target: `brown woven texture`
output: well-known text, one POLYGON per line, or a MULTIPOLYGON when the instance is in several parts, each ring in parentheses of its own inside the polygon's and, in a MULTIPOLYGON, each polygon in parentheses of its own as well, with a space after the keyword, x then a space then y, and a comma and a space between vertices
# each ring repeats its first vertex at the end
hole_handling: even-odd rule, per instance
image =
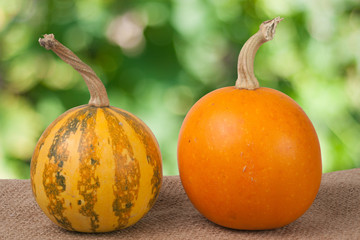
POLYGON ((360 239, 360 169, 354 169, 324 174, 318 196, 308 211, 296 221, 282 228, 264 231, 244 231, 227 229, 214 224, 204 218, 193 208, 184 191, 178 176, 165 177, 159 198, 154 206, 147 215, 132 227, 111 233, 91 234, 77 233, 64 230, 53 223, 43 214, 35 202, 32 194, 29 180, 0 180, 0 239, 136 239, 259 239, 360 239))

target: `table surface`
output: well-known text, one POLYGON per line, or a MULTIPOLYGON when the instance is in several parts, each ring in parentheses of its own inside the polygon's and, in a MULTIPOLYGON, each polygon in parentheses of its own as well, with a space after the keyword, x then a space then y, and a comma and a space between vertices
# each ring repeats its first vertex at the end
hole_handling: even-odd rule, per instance
POLYGON ((72 232, 62 229, 50 221, 42 212, 35 202, 31 191, 30 180, 0 180, 0 215, 2 219, 0 226, 0 239, 136 239, 258 239, 262 238, 269 239, 360 239, 360 168, 324 174, 319 192, 313 204, 305 214, 293 223, 279 229, 263 231, 246 231, 227 229, 214 224, 207 220, 197 212, 191 204, 184 191, 178 176, 172 176, 164 177, 163 185, 157 202, 147 215, 132 227, 114 232, 109 233, 87 234, 72 232))

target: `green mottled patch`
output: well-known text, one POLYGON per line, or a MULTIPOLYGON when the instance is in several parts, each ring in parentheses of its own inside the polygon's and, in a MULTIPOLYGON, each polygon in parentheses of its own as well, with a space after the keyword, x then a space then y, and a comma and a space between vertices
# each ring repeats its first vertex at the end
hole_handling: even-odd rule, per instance
MULTIPOLYGON (((39 155, 41 151, 45 151, 43 148, 45 141, 49 141, 48 137, 51 132, 52 132, 54 127, 66 116, 73 113, 74 112, 81 108, 84 108, 84 106, 80 106, 69 110, 60 116, 53 122, 49 125, 49 126, 44 132, 40 138, 37 144, 33 155, 31 161, 30 173, 31 175, 31 183, 33 192, 35 197, 36 197, 36 189, 34 179, 35 176, 37 171, 37 164, 39 160, 39 155)), ((61 165, 58 167, 62 167, 62 163, 58 163, 61 165)))
POLYGON ((162 182, 162 168, 161 157, 159 153, 157 144, 154 140, 151 134, 146 126, 143 122, 132 115, 120 109, 112 107, 111 109, 117 113, 123 116, 126 120, 134 129, 136 133, 146 147, 147 158, 147 162, 153 167, 153 176, 151 180, 153 197, 149 202, 148 207, 151 208, 155 202, 159 193, 162 182))
POLYGON ((54 164, 45 164, 45 168, 43 174, 43 183, 45 191, 46 194, 49 200, 49 204, 47 208, 49 212, 49 214, 53 216, 59 225, 69 230, 74 230, 70 222, 63 214, 66 209, 65 207, 64 200, 59 198, 59 194, 64 191, 62 186, 59 186, 56 182, 56 165, 54 164))
POLYGON ((66 190, 65 177, 61 175, 60 176, 60 172, 57 172, 56 175, 56 183, 59 187, 60 185, 63 191, 65 191, 66 190))
POLYGON ((151 180, 153 197, 149 200, 148 207, 149 209, 154 205, 159 194, 162 181, 162 174, 161 169, 157 164, 154 168, 153 175, 151 180))
POLYGON ((79 210, 81 214, 89 218, 91 226, 91 231, 96 232, 97 228, 99 228, 99 215, 95 212, 94 208, 97 201, 97 190, 100 186, 100 182, 98 177, 95 174, 97 166, 100 164, 100 159, 97 158, 96 146, 99 140, 98 139, 95 132, 97 107, 89 107, 85 115, 85 118, 82 119, 80 126, 81 135, 80 142, 78 147, 78 151, 80 155, 79 160, 80 164, 79 169, 80 178, 78 182, 78 189, 79 193, 83 198, 83 203, 79 201, 82 205, 79 210))
POLYGON ((45 191, 46 195, 49 200, 49 204, 47 208, 50 214, 54 217, 58 224, 65 228, 70 230, 74 230, 70 222, 63 214, 66 209, 64 199, 60 197, 60 194, 66 190, 65 176, 61 174, 63 170, 62 168, 65 161, 67 161, 69 154, 67 141, 71 134, 75 133, 79 124, 79 117, 84 110, 80 110, 74 113, 59 129, 56 133, 53 140, 49 150, 48 155, 49 162, 45 164, 45 168, 43 174, 43 184, 45 191))
POLYGON ((113 210, 118 219, 118 225, 116 229, 120 229, 125 227, 128 225, 128 221, 130 217, 131 210, 138 196, 140 177, 140 169, 139 162, 135 159, 132 147, 126 134, 126 133, 121 125, 119 125, 119 121, 116 116, 106 109, 104 113, 108 124, 115 162, 115 182, 113 189, 115 199, 113 203, 113 210), (127 149, 127 153, 124 153, 123 149, 127 149), (134 161, 127 161, 128 157, 134 161))

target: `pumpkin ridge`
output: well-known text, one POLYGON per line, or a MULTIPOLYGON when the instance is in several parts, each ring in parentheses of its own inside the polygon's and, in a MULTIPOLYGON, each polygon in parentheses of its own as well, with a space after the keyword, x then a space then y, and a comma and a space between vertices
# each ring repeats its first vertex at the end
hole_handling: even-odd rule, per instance
POLYGON ((134 129, 136 133, 144 144, 146 146, 147 160, 150 165, 153 166, 153 176, 151 180, 153 197, 149 200, 148 207, 150 208, 153 206, 159 194, 162 181, 162 171, 161 164, 155 159, 161 159, 161 155, 159 158, 157 155, 160 155, 157 150, 156 141, 155 137, 149 134, 150 130, 147 130, 144 123, 139 119, 135 117, 131 114, 118 108, 110 107, 111 111, 124 117, 128 124, 130 124, 134 129), (155 139, 155 141, 152 140, 155 139))
POLYGON ((140 179, 140 169, 139 162, 134 157, 134 153, 131 145, 118 117, 109 110, 109 108, 103 108, 105 118, 107 122, 113 149, 115 165, 115 176, 113 188, 115 199, 112 204, 114 213, 118 218, 118 225, 115 229, 120 229, 127 226, 132 208, 133 207, 138 196, 140 179))
MULTIPOLYGON (((116 114, 120 115, 125 119, 128 124, 132 126, 136 133, 142 141, 146 146, 147 153, 151 152, 155 147, 151 140, 149 135, 145 133, 147 133, 146 129, 144 125, 140 119, 136 118, 131 114, 127 112, 117 108, 111 107, 110 109, 116 114)), ((147 159, 149 164, 150 163, 153 167, 156 163, 156 162, 152 160, 155 159, 147 154, 147 159)))
POLYGON ((94 207, 97 201, 97 190, 100 186, 99 176, 95 176, 96 171, 96 167, 100 164, 100 159, 97 158, 96 146, 98 139, 95 133, 96 121, 97 107, 88 107, 86 113, 84 113, 85 117, 81 120, 80 125, 81 136, 78 148, 79 155, 79 170, 80 178, 78 182, 77 188, 79 192, 79 195, 83 197, 83 201, 79 202, 81 206, 79 211, 83 216, 90 217, 91 231, 95 232, 98 227, 99 229, 99 215, 95 212, 94 207))
POLYGON ((66 209, 64 199, 60 198, 60 194, 66 190, 65 177, 61 174, 64 162, 68 157, 67 145, 63 145, 67 140, 70 136, 70 134, 74 134, 77 130, 80 122, 79 118, 86 111, 86 107, 85 109, 78 109, 77 111, 73 112, 71 116, 66 120, 64 124, 60 126, 56 133, 47 155, 49 163, 45 164, 43 174, 43 185, 46 195, 49 200, 49 205, 48 203, 47 209, 59 224, 65 228, 70 230, 74 230, 69 219, 63 215, 66 209))
MULTIPOLYGON (((86 107, 86 105, 82 105, 71 109, 67 111, 53 121, 46 129, 41 136, 37 144, 35 149, 31 160, 30 173, 31 179, 33 179, 36 174, 37 170, 37 166, 38 158, 40 152, 48 136, 51 132, 50 130, 60 122, 64 119, 65 116, 67 116, 73 112, 85 107, 86 107)), ((34 185, 34 181, 31 181, 31 182, 33 193, 36 199, 36 189, 34 185)))

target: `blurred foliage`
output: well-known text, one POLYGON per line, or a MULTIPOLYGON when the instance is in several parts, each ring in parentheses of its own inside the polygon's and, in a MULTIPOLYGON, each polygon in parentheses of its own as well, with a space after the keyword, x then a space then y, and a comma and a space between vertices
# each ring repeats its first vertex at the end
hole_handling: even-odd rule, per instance
POLYGON ((360 2, 356 0, 295 0, 291 1, 269 0, 129 0, 125 1, 107 0, 49 0, 45 1, 27 0, 0 0, 0 178, 28 178, 30 161, 33 150, 42 132, 55 118, 68 109, 88 102, 89 94, 80 75, 51 52, 40 47, 36 40, 45 33, 54 33, 57 39, 67 46, 95 70, 106 86, 111 104, 131 112, 140 117, 153 131, 159 142, 162 151, 165 175, 177 174, 176 150, 178 133, 185 114, 200 97, 219 87, 235 85, 237 57, 242 46, 249 37, 256 32, 262 21, 278 16, 286 18, 279 24, 275 39, 260 48, 255 61, 255 72, 261 85, 283 91, 298 102, 311 119, 317 131, 322 150, 324 172, 360 167, 360 2))

